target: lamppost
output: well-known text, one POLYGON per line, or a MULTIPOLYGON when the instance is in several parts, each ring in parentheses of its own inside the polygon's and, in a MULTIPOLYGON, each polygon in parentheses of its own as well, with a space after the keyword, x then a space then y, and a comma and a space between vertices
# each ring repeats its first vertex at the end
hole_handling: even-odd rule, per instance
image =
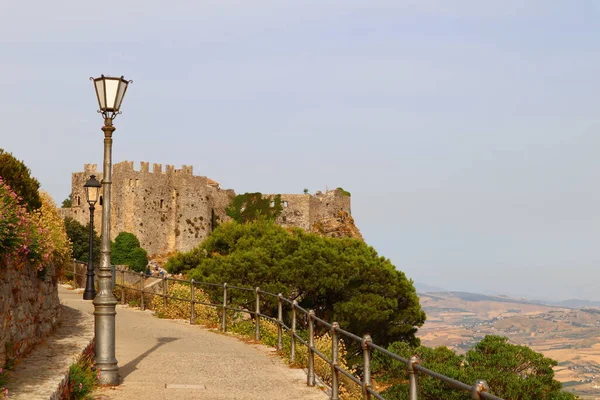
POLYGON ((95 204, 98 199, 99 191, 101 186, 100 182, 96 179, 95 175, 91 175, 89 180, 84 184, 86 199, 89 205, 90 212, 89 235, 89 243, 88 260, 86 282, 86 287, 83 296, 83 300, 93 300, 96 294, 94 286, 93 248, 94 242, 94 216, 95 204))
POLYGON ((103 191, 103 200, 101 234, 101 256, 98 277, 99 292, 94 299, 96 365, 99 372, 99 383, 105 385, 119 385, 119 378, 117 360, 115 356, 115 320, 117 300, 112 292, 110 249, 110 224, 112 157, 112 135, 115 130, 113 123, 114 118, 121 113, 120 108, 129 83, 123 76, 119 78, 102 76, 98 78, 89 78, 93 81, 99 105, 99 111, 104 119, 104 125, 101 129, 104 133, 104 156, 102 185, 103 191))

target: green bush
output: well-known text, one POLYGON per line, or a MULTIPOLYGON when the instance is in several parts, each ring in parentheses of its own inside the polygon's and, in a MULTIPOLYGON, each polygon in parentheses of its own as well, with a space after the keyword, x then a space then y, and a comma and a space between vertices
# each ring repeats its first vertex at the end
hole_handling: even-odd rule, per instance
POLYGON ((29 211, 38 210, 42 205, 41 200, 38 192, 40 185, 38 181, 31 174, 29 169, 23 162, 16 159, 12 154, 0 149, 0 176, 7 185, 11 187, 20 198, 20 203, 29 211))
MULTIPOLYGON (((70 217, 65 217, 64 223, 67 234, 72 244, 73 257, 78 261, 87 262, 89 258, 89 223, 84 226, 77 221, 70 217)), ((100 256, 100 247, 101 243, 100 238, 94 230, 93 247, 94 263, 99 262, 100 256)))
MULTIPOLYGON (((558 363, 525 346, 511 345, 505 337, 489 335, 464 355, 458 355, 446 347, 429 348, 424 346, 412 347, 405 343, 396 342, 389 345, 388 350, 407 359, 415 354, 421 361, 421 365, 438 373, 471 385, 478 379, 485 379, 489 385, 491 393, 502 398, 514 400, 536 399, 541 400, 571 400, 576 398, 574 395, 561 391, 561 384, 554 379, 552 367, 558 363)), ((408 374, 405 364, 394 360, 376 351, 373 357, 373 377, 381 383, 393 384, 382 394, 387 400, 408 400, 408 374)), ((466 392, 450 388, 444 383, 421 373, 419 381, 419 398, 426 400, 442 399, 449 400, 460 400, 470 397, 466 392)))
POLYGON ((77 363, 70 366, 69 371, 69 378, 70 400, 76 400, 85 399, 98 384, 98 374, 93 365, 92 356, 91 354, 83 356, 77 363))
POLYGON ((144 272, 148 263, 148 256, 146 251, 140 247, 140 243, 136 236, 132 233, 126 232, 122 232, 117 235, 114 242, 111 242, 111 260, 113 264, 120 265, 126 265, 136 272, 144 272))
MULTIPOLYGON (((222 224, 198 247, 186 253, 180 253, 168 260, 167 268, 171 273, 186 272, 190 278, 200 281, 250 287, 258 286, 263 290, 273 293, 281 293, 290 300, 296 299, 303 308, 314 309, 318 317, 331 321, 338 321, 342 328, 360 335, 370 333, 376 343, 386 345, 399 339, 417 344, 418 340, 414 335, 417 329, 425 321, 425 314, 421 309, 412 281, 394 267, 388 259, 379 256, 375 250, 359 240, 348 238, 339 239, 323 237, 296 229, 287 230, 273 223, 262 220, 244 224, 233 222, 222 224)), ((241 308, 254 309, 254 292, 239 293, 232 302, 241 308)), ((271 316, 276 315, 276 300, 265 298, 261 307, 264 313, 271 316)), ((216 300, 223 289, 219 288, 209 292, 216 300)))

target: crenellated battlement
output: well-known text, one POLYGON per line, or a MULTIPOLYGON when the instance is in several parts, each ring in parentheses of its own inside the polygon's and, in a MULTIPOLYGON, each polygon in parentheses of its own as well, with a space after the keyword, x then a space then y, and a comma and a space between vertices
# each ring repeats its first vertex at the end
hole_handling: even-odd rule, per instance
MULTIPOLYGON (((133 161, 123 161, 113 165, 111 209, 112 214, 110 232, 111 240, 120 232, 131 232, 136 235, 145 249, 151 254, 163 254, 175 251, 186 251, 196 246, 208 236, 216 224, 229 220, 226 210, 237 194, 231 189, 222 189, 218 182, 203 176, 194 175, 193 165, 183 165, 178 169, 170 164, 153 163, 150 170, 150 162, 141 161, 137 170, 133 161)), ((310 231, 316 221, 338 215, 342 210, 350 215, 350 194, 340 189, 310 194, 279 194, 283 210, 277 220, 280 225, 298 227, 310 231)), ((96 164, 85 164, 83 172, 74 173, 72 177, 72 193, 73 205, 68 212, 63 208, 63 214, 71 216, 83 224, 87 223, 89 214, 83 186, 90 175, 95 174, 99 180, 103 175, 96 164)), ((96 217, 100 221, 103 204, 101 198, 95 209, 96 217)), ((276 195, 264 195, 271 197, 276 195)))
MULTIPOLYGON (((193 176, 193 165, 182 165, 180 169, 176 169, 174 165, 165 165, 163 170, 163 164, 157 163, 152 163, 152 170, 150 173, 150 163, 145 161, 141 161, 139 170, 136 170, 133 161, 122 161, 113 165, 113 171, 137 173, 146 174, 176 174, 180 175, 193 176)), ((96 164, 84 164, 84 174, 98 173, 96 164)))

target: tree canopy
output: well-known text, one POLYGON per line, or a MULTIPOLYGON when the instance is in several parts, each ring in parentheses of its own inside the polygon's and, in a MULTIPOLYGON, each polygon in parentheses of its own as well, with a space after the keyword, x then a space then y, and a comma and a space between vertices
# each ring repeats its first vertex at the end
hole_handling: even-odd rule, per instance
POLYGON ((20 202, 29 212, 41 208, 42 204, 38 191, 40 186, 39 182, 32 176, 29 169, 23 162, 16 159, 12 154, 0 149, 0 176, 7 185, 21 198, 20 202))
POLYGON ((72 194, 68 194, 70 195, 65 199, 64 199, 62 203, 61 208, 68 208, 72 207, 72 194))
MULTIPOLYGON (((562 387, 561 383, 555 379, 552 367, 557 365, 557 362, 538 353, 526 346, 509 344, 507 337, 488 335, 464 355, 458 355, 446 347, 429 348, 423 346, 413 347, 406 343, 398 342, 392 343, 387 349, 407 359, 417 354, 423 366, 434 371, 471 385, 478 379, 486 379, 492 394, 506 399, 517 400, 537 399, 542 400, 567 400, 576 399, 574 395, 561 391, 562 387)), ((375 351, 373 366, 375 377, 382 382, 404 382, 390 386, 383 396, 392 400, 401 400, 408 399, 408 391, 406 365, 383 355, 375 351)), ((439 399, 452 400, 462 400, 469 396, 463 391, 452 389, 442 382, 422 374, 419 379, 420 399, 429 400, 439 399)))
POLYGON ((132 270, 139 272, 145 271, 148 263, 148 256, 146 251, 140 247, 140 243, 136 236, 132 233, 126 232, 122 232, 117 235, 114 242, 111 242, 111 262, 114 264, 129 266, 132 270))
MULTIPOLYGON (((79 261, 87 262, 89 258, 89 223, 84 226, 77 221, 70 217, 66 217, 64 223, 67 234, 72 244, 72 256, 79 261)), ((93 248, 94 262, 98 262, 100 258, 100 237, 94 231, 93 248)))
MULTIPOLYGON (((167 262, 167 269, 172 273, 186 272, 191 279, 241 286, 258 286, 263 290, 275 293, 280 292, 290 300, 297 300, 301 307, 315 310, 316 315, 330 321, 338 321, 341 327, 359 335, 370 333, 376 343, 387 344, 400 339, 415 344, 419 342, 414 333, 425 320, 425 314, 422 310, 412 282, 387 259, 379 256, 375 250, 361 241, 349 238, 338 239, 322 237, 296 228, 286 229, 266 220, 259 220, 245 224, 231 222, 220 225, 200 246, 186 253, 178 253, 167 262)), ((238 298, 242 305, 251 308, 253 299, 242 297, 238 298)))

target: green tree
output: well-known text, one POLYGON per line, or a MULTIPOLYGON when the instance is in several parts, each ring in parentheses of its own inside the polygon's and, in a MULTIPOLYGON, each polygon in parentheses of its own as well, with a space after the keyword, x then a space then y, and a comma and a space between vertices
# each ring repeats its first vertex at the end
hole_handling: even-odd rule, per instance
MULTIPOLYGON (((258 286, 262 289, 274 293, 283 293, 289 300, 297 300, 302 307, 315 310, 316 315, 330 321, 338 321, 342 328, 360 335, 369 332, 377 344, 387 344, 398 339, 417 344, 418 340, 414 335, 417 329, 425 320, 425 314, 421 309, 413 284, 385 258, 379 256, 375 250, 359 240, 348 238, 338 239, 322 237, 299 229, 285 229, 269 221, 259 220, 244 224, 232 222, 222 224, 198 247, 188 252, 177 254, 168 261, 167 268, 170 272, 187 272, 189 277, 197 280, 241 286, 258 286)), ((242 307, 253 308, 253 296, 239 295, 236 300, 242 307)), ((275 316, 276 308, 274 303, 265 302, 262 310, 275 316)))
POLYGON ((129 266, 132 270, 139 272, 145 271, 148 261, 147 251, 140 247, 140 243, 136 236, 132 233, 126 232, 122 232, 117 235, 114 242, 111 242, 111 262, 114 264, 129 266))
POLYGON ((72 194, 68 194, 70 195, 62 202, 61 208, 68 208, 72 207, 72 194))
POLYGON ((0 149, 0 176, 5 183, 21 198, 20 202, 29 211, 37 210, 43 205, 38 192, 40 185, 38 181, 32 176, 29 169, 23 162, 16 159, 12 154, 0 149))
MULTIPOLYGON (((507 338, 493 335, 488 335, 464 355, 458 355, 446 347, 429 348, 424 346, 412 347, 406 343, 394 342, 387 349, 405 358, 409 358, 414 355, 418 356, 423 366, 436 372, 471 385, 480 378, 488 382, 492 394, 506 399, 517 400, 535 399, 540 400, 570 400, 578 398, 570 393, 561 391, 561 383, 554 379, 553 367, 558 363, 524 346, 510 344, 507 338)), ((407 372, 404 364, 376 352, 373 358, 373 370, 376 378, 383 382, 404 382, 392 386, 385 391, 384 397, 394 400, 408 400, 407 372)), ((463 391, 452 389, 442 382, 420 373, 419 382, 420 399, 429 400, 439 399, 456 400, 469 399, 470 395, 463 391)))
MULTIPOLYGON (((66 232, 72 244, 73 253, 72 254, 73 258, 79 261, 87 262, 89 258, 89 223, 84 226, 72 218, 66 217, 64 221, 66 232)), ((97 263, 100 258, 100 238, 95 231, 94 234, 93 250, 94 258, 94 262, 97 263)))
POLYGON ((263 197, 262 193, 244 193, 244 194, 236 196, 226 210, 226 214, 238 223, 244 223, 260 219, 275 220, 283 210, 281 202, 281 196, 279 195, 263 197))

